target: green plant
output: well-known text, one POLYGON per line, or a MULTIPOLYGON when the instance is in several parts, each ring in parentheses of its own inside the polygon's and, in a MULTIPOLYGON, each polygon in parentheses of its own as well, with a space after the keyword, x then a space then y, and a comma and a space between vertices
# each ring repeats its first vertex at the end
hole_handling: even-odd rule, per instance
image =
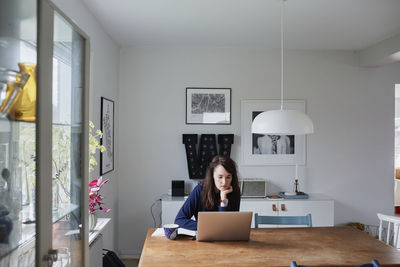
POLYGON ((94 166, 98 165, 96 160, 94 156, 97 150, 100 150, 100 152, 104 152, 106 148, 102 145, 100 145, 99 141, 103 136, 103 135, 102 131, 98 129, 96 130, 94 135, 93 136, 94 128, 94 123, 91 121, 89 121, 89 173, 94 170, 94 166), (100 139, 98 141, 97 137, 98 138, 100 139))

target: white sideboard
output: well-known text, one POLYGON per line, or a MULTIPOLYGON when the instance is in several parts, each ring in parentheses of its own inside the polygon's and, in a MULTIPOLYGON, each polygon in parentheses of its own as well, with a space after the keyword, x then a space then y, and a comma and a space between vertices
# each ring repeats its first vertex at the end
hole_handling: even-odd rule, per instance
POLYGON ((90 263, 90 267, 95 267, 102 266, 103 264, 103 237, 102 233, 107 224, 111 221, 111 218, 98 218, 97 223, 93 231, 90 231, 89 236, 89 249, 90 263))
MULTIPOLYGON (((334 225, 334 200, 328 198, 322 195, 317 194, 313 194, 307 199, 294 199, 290 200, 286 199, 274 200, 269 200, 265 198, 241 198, 240 211, 251 211, 260 215, 277 216, 302 216, 311 213, 313 227, 332 226, 334 225)), ((176 197, 166 196, 162 198, 162 224, 173 223, 178 212, 186 199, 186 197, 176 197)), ((254 227, 254 216, 253 214, 252 227, 254 227)))

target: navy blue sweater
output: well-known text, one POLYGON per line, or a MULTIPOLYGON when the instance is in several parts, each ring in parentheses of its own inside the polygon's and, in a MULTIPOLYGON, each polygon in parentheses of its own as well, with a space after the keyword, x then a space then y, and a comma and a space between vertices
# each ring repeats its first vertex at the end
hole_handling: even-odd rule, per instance
MULTIPOLYGON (((179 211, 175 219, 175 224, 179 224, 179 227, 191 230, 197 230, 197 226, 198 214, 199 211, 239 211, 240 203, 240 197, 238 201, 229 201, 228 206, 224 207, 218 206, 219 207, 212 210, 206 209, 202 202, 202 188, 203 188, 202 184, 198 184, 193 190, 179 211), (194 216, 196 220, 191 220, 192 216, 194 216)), ((228 196, 229 199, 229 193, 228 196)))

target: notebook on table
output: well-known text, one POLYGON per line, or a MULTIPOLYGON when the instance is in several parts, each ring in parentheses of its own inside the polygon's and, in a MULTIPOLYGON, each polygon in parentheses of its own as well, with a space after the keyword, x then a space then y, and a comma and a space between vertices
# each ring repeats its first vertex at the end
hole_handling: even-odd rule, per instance
POLYGON ((251 222, 253 213, 251 212, 198 212, 197 237, 197 241, 245 241, 249 240, 251 222))

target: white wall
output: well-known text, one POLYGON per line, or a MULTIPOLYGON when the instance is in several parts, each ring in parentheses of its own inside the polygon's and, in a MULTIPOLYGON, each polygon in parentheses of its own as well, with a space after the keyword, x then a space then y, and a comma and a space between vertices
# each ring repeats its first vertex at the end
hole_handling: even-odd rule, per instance
MULTIPOLYGON (((92 58, 92 73, 90 99, 90 120, 94 122, 96 128, 100 128, 100 97, 102 96, 114 100, 118 107, 118 87, 119 48, 113 40, 107 35, 98 22, 80 0, 71 0, 67 1, 59 0, 52 1, 90 37, 92 58)), ((111 223, 106 227, 103 240, 104 248, 115 250, 116 244, 116 235, 118 203, 118 196, 117 192, 118 182, 118 175, 116 170, 104 176, 103 178, 110 178, 110 182, 102 188, 103 194, 106 205, 112 209, 108 214, 99 213, 99 217, 112 217, 111 223)), ((91 179, 98 178, 99 174, 99 168, 96 168, 91 174, 91 179)), ((118 120, 116 120, 115 131, 116 136, 118 133, 118 120)), ((118 138, 115 138, 115 150, 117 151, 118 138)), ((118 109, 114 117, 118 118, 118 109)), ((99 161, 98 152, 96 156, 98 163, 99 161)), ((117 169, 117 161, 115 161, 115 169, 117 169)))
MULTIPOLYGON (((240 101, 246 99, 280 99, 280 55, 278 50, 219 48, 168 48, 148 47, 144 48, 126 47, 120 53, 119 150, 118 158, 119 174, 118 249, 123 254, 140 254, 147 230, 154 223, 150 214, 150 205, 161 195, 167 193, 172 179, 185 179, 188 175, 185 152, 182 140, 182 133, 234 133, 235 138, 231 156, 237 161, 241 178, 258 177, 267 179, 270 193, 293 188, 294 167, 282 166, 249 167, 241 166, 240 147, 240 101), (232 87, 232 124, 227 126, 213 126, 185 125, 185 88, 190 86, 219 87, 232 87)), ((307 99, 307 112, 314 121, 315 133, 307 138, 307 166, 301 169, 303 180, 300 188, 309 193, 321 193, 335 199, 335 224, 357 221, 368 224, 377 224, 376 212, 389 213, 393 212, 394 110, 394 84, 399 82, 400 63, 375 69, 360 68, 357 64, 358 60, 351 52, 321 52, 287 51, 285 62, 285 97, 289 99, 307 99)))

